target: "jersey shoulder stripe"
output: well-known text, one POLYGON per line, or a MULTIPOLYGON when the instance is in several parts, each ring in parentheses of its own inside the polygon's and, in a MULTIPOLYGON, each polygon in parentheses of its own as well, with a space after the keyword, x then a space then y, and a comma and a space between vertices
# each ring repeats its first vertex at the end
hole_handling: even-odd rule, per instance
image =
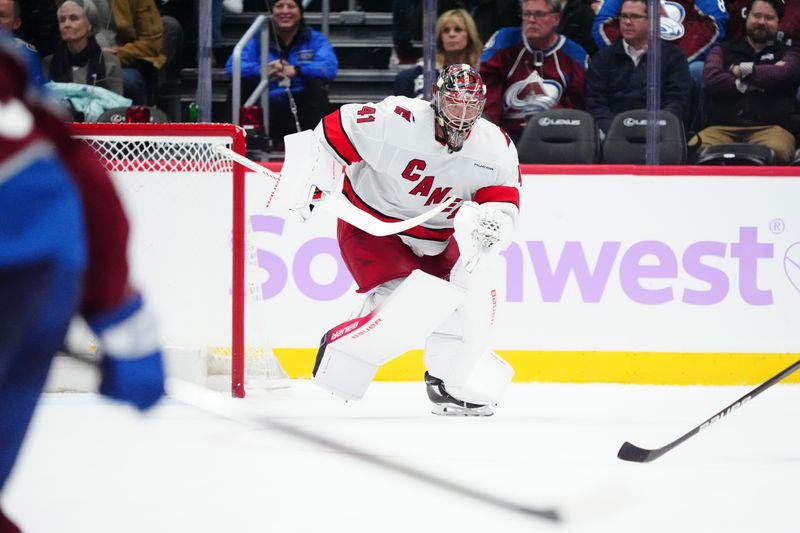
POLYGON ((342 123, 341 111, 337 110, 323 118, 323 130, 326 141, 341 159, 348 165, 361 161, 363 159, 347 134, 342 123))
POLYGON ((581 66, 585 71, 588 67, 588 55, 582 46, 576 42, 562 35, 563 42, 561 48, 566 54, 570 58, 581 66))

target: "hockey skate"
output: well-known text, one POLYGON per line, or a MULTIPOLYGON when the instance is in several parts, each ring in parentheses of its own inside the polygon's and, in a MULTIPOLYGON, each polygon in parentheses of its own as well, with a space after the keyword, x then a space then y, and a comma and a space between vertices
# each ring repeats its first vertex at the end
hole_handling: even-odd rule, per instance
POLYGON ((442 380, 433 376, 426 372, 424 377, 428 396, 433 404, 431 412, 436 415, 447 416, 493 416, 493 411, 489 406, 460 401, 449 394, 445 388, 442 380))

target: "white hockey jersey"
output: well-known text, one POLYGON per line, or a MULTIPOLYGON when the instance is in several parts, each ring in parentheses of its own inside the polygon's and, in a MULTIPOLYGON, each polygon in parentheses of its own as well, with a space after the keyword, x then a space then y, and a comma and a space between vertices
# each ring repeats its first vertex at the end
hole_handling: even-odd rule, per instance
POLYGON ((401 239, 419 255, 435 255, 443 251, 452 232, 455 213, 463 201, 469 200, 482 204, 490 203, 506 212, 516 221, 519 208, 520 173, 516 148, 507 135, 497 126, 482 118, 476 123, 459 152, 449 153, 447 147, 435 138, 434 111, 426 101, 399 96, 391 96, 376 104, 348 104, 323 119, 317 129, 317 134, 325 148, 346 166, 342 192, 354 205, 380 219, 389 222, 408 219, 423 213, 435 205, 445 201, 450 204, 443 212, 421 225, 401 234, 401 239))

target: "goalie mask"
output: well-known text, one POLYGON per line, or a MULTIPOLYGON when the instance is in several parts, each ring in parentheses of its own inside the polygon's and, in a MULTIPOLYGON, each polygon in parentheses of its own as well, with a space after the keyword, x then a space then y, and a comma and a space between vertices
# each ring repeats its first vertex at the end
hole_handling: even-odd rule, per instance
POLYGON ((480 76, 476 70, 467 64, 455 64, 444 69, 434 85, 432 106, 438 123, 444 132, 444 139, 451 152, 459 151, 472 127, 481 116, 486 101, 486 89, 480 76))

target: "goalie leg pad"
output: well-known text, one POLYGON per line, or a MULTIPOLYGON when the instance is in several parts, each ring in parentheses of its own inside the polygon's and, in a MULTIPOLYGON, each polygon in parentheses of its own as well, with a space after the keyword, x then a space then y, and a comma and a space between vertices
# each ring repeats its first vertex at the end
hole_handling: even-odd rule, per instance
POLYGON ((457 265, 451 276, 452 282, 467 289, 467 295, 455 313, 426 339, 425 364, 429 372, 443 381, 448 392, 458 400, 475 404, 491 405, 497 402, 513 376, 513 369, 497 355, 490 351, 491 337, 499 297, 494 287, 500 260, 496 257, 486 257, 479 267, 470 272, 466 271, 462 261, 457 265))
POLYGON ((321 345, 313 375, 314 382, 345 399, 356 399, 362 397, 379 366, 422 344, 425 338, 454 311, 464 297, 464 290, 448 282, 415 269, 376 309, 366 315, 343 323, 326 333, 321 345), (346 372, 353 372, 353 377, 347 376, 346 372))
POLYGON ((454 358, 450 371, 451 379, 446 381, 447 390, 454 397, 465 402, 484 405, 495 405, 501 398, 507 387, 511 383, 514 373, 513 368, 495 352, 485 351, 475 358, 454 358))
POLYGON ((326 334, 317 356, 312 381, 316 384, 345 400, 356 400, 362 398, 373 379, 379 367, 365 360, 330 346, 325 343, 326 334))

